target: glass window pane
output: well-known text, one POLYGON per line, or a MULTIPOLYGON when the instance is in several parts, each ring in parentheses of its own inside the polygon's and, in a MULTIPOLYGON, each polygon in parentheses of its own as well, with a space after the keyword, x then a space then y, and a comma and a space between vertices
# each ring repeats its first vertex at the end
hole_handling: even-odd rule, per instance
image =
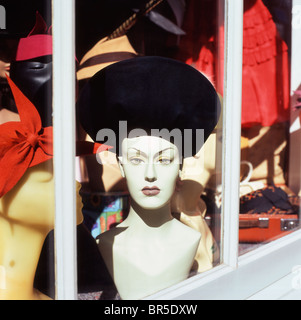
POLYGON ((299 190, 292 189, 289 176, 300 176, 289 164, 293 158, 289 151, 290 145, 295 139, 288 129, 292 126, 291 115, 295 116, 296 112, 290 102, 290 76, 294 66, 291 62, 291 36, 292 32, 291 23, 292 1, 244 1, 244 33, 242 99, 241 173, 240 196, 240 227, 239 231, 240 249, 241 254, 268 242, 290 233, 299 226, 299 190))
MULTIPOLYGON (((102 152, 95 156, 80 157, 81 194, 83 201, 84 224, 100 250, 94 253, 96 262, 94 272, 96 279, 89 282, 84 290, 79 287, 79 299, 117 299, 142 298, 181 281, 198 273, 204 272, 221 263, 221 178, 222 116, 218 113, 213 115, 213 126, 209 129, 204 146, 200 149, 200 144, 191 145, 190 135, 178 149, 172 149, 178 144, 175 138, 169 152, 162 153, 162 139, 136 140, 135 153, 123 145, 123 149, 102 152), (187 151, 189 147, 196 147, 196 152, 185 153, 180 178, 170 168, 177 168, 177 151, 187 151), (161 204, 161 195, 167 197, 161 204), (162 155, 155 161, 156 154, 162 155), (118 161, 116 155, 123 156, 118 161), (151 199, 151 208, 147 202, 151 199), (164 170, 159 168, 164 164, 164 170), (150 141, 152 148, 148 148, 150 141)), ((209 99, 213 96, 215 100, 213 108, 222 101, 223 92, 224 12, 223 1, 120 1, 116 0, 99 2, 76 0, 76 53, 79 63, 77 72, 78 88, 78 121, 81 126, 78 135, 79 140, 95 141, 119 148, 120 131, 128 129, 168 129, 169 134, 173 129, 190 128, 191 122, 198 118, 205 102, 194 109, 193 105, 202 96, 209 99), (195 91, 201 78, 208 86, 205 95, 199 94, 203 89, 195 91), (113 114, 109 113, 110 108, 116 108, 113 114), (177 119, 176 112, 182 115, 177 119)), ((84 279, 88 274, 79 267, 84 279)), ((203 129, 200 118, 198 125, 203 129)), ((197 143, 203 140, 198 136, 197 143)))

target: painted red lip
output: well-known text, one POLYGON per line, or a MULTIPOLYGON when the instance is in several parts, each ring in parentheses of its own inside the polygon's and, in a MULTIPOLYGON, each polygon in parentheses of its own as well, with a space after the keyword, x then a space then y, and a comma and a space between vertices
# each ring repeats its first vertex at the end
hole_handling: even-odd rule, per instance
POLYGON ((142 193, 147 196, 154 196, 159 194, 160 193, 160 189, 158 187, 154 186, 155 187, 145 187, 142 189, 142 193))

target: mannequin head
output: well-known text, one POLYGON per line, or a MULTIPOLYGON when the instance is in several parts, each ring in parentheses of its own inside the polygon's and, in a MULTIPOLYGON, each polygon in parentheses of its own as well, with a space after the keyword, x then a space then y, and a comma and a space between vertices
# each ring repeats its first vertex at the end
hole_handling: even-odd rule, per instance
POLYGON ((176 182, 179 176, 179 155, 178 148, 173 144, 161 138, 150 136, 141 136, 136 138, 126 139, 122 142, 122 157, 119 157, 122 174, 126 178, 129 191, 132 199, 141 207, 145 209, 158 209, 166 205, 170 200, 175 189, 176 182))
MULTIPOLYGON (((147 56, 122 61, 111 65, 101 70, 92 77, 83 89, 78 100, 78 113, 82 126, 94 141, 103 142, 116 147, 115 151, 119 156, 122 152, 121 162, 131 195, 133 199, 143 194, 139 188, 147 187, 142 170, 153 170, 161 168, 158 164, 150 165, 155 162, 154 155, 163 150, 156 146, 156 152, 149 147, 146 158, 151 158, 149 165, 143 164, 140 158, 133 158, 140 164, 135 166, 132 162, 125 164, 129 159, 130 147, 125 145, 139 145, 140 155, 148 145, 164 141, 168 146, 174 145, 170 150, 177 150, 173 156, 180 158, 176 170, 173 161, 172 166, 175 170, 167 180, 170 182, 169 196, 173 193, 175 181, 183 158, 194 156, 201 148, 215 127, 219 118, 220 110, 220 103, 216 91, 208 79, 194 68, 178 61, 161 57, 153 57, 147 56), (137 184, 139 179, 143 182, 143 186, 137 184), (137 174, 140 169, 141 173, 137 174)), ((154 206, 164 205, 164 201, 155 204, 155 200, 161 198, 161 191, 158 196, 141 198, 145 200, 152 200, 154 206)), ((167 166, 159 176, 164 177, 167 172, 167 166)))
POLYGON ((45 56, 30 60, 22 61, 13 61, 11 64, 10 75, 12 79, 16 84, 29 99, 36 107, 41 117, 42 123, 44 127, 52 125, 52 56, 45 56))
POLYGON ((44 127, 51 126, 52 124, 52 42, 51 27, 49 28, 41 15, 37 11, 36 16, 36 23, 35 25, 27 37, 20 39, 17 50, 15 61, 11 61, 10 72, 10 76, 16 84, 26 96, 35 106, 39 113, 44 127))

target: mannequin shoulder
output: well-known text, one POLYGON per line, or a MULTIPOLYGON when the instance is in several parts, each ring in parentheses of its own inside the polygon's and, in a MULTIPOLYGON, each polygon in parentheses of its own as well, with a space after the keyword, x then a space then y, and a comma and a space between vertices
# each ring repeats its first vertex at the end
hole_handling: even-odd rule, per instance
POLYGON ((186 242, 190 242, 191 243, 195 242, 199 242, 201 238, 201 233, 198 231, 184 224, 176 219, 174 219, 173 222, 173 232, 177 233, 179 238, 184 239, 186 239, 186 242))
POLYGON ((120 238, 121 238, 123 233, 126 229, 127 228, 120 227, 116 227, 107 231, 106 231, 98 236, 97 237, 97 242, 98 246, 106 246, 111 245, 115 242, 120 238))

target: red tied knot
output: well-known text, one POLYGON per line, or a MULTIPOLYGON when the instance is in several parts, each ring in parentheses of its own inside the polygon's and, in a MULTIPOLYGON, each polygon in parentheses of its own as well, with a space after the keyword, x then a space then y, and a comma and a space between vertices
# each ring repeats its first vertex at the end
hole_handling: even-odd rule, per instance
POLYGON ((39 135, 35 134, 29 133, 27 137, 27 142, 31 145, 34 150, 36 150, 39 144, 39 135))

